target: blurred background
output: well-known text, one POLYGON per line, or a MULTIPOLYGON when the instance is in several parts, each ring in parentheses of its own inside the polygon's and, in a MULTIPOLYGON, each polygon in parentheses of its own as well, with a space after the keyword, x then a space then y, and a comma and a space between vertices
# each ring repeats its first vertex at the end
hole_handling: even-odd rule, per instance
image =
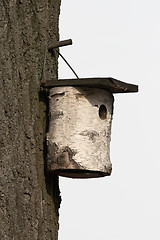
MULTIPOLYGON (((139 93, 115 94, 114 114, 112 127, 111 154, 111 161, 113 165, 112 176, 98 179, 71 179, 60 177, 60 187, 62 199, 60 211, 60 221, 59 240, 98 240, 96 239, 105 240, 160 240, 160 234, 159 226, 160 216, 160 173, 160 144, 159 140, 160 132, 159 96, 160 80, 160 2, 155 0, 120 0, 101 0, 97 1, 93 0, 84 0, 78 1, 72 0, 62 1, 60 19, 60 40, 73 39, 73 45, 61 48, 60 51, 68 61, 80 77, 112 77, 125 82, 139 85, 139 93)), ((59 57, 59 78, 74 78, 73 74, 63 61, 59 57)))

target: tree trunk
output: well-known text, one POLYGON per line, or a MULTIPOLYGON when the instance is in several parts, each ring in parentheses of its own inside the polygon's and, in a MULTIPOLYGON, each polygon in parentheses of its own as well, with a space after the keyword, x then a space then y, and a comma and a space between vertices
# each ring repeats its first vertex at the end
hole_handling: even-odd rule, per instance
MULTIPOLYGON (((2 0, 0 3, 0 12, 2 16, 2 20, 0 28, 1 41, 0 88, 0 121, 0 203, 0 240, 39 239, 56 240, 58 235, 58 210, 60 202, 59 190, 57 177, 49 174, 46 170, 46 133, 48 129, 48 122, 47 118, 48 112, 47 91, 40 89, 40 83, 42 71, 45 46, 51 40, 58 40, 58 24, 60 5, 60 0, 27 0, 2 0)), ((53 78, 57 77, 57 65, 56 56, 47 60, 48 77, 53 78)))

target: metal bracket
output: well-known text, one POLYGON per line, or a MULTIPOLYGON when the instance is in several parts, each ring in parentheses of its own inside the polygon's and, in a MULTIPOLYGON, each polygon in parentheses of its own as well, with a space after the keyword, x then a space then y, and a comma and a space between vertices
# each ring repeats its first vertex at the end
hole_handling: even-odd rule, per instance
POLYGON ((53 49, 58 53, 68 66, 74 74, 75 75, 77 79, 79 79, 78 75, 76 73, 69 63, 68 62, 63 56, 56 48, 63 47, 63 46, 72 45, 72 40, 70 39, 67 40, 59 41, 60 42, 56 41, 52 42, 47 44, 45 50, 44 58, 43 67, 42 77, 41 84, 44 84, 46 82, 45 69, 46 62, 47 52, 52 49, 53 49))
POLYGON ((44 60, 43 69, 43 78, 41 82, 41 87, 48 88, 58 87, 63 86, 67 86, 84 87, 88 87, 105 89, 113 93, 123 93, 134 92, 138 92, 138 86, 120 81, 110 77, 104 78, 97 77, 95 78, 79 78, 78 76, 70 65, 62 55, 56 49, 56 48, 64 46, 71 45, 73 40, 69 39, 68 40, 52 42, 46 45, 44 60), (75 75, 77 79, 62 79, 46 80, 45 75, 45 68, 47 51, 53 49, 59 54, 69 67, 75 75))

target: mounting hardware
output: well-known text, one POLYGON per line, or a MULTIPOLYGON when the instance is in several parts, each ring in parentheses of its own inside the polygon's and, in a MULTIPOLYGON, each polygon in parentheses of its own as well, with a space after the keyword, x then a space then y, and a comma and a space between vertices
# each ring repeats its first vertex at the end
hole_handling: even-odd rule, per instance
POLYGON ((79 79, 78 75, 76 73, 69 63, 68 62, 63 56, 56 48, 63 47, 63 46, 72 45, 72 40, 70 39, 61 41, 57 42, 59 41, 54 41, 50 43, 49 43, 46 45, 44 57, 43 68, 42 77, 43 75, 41 82, 42 86, 46 81, 45 70, 45 66, 46 62, 47 52, 52 49, 53 49, 58 53, 68 66, 77 78, 79 79))

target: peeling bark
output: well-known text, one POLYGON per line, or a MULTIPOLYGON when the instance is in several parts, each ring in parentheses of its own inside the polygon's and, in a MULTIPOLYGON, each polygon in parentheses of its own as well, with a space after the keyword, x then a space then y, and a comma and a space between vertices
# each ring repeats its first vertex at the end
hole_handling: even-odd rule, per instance
POLYGON ((81 87, 55 87, 50 90, 50 98, 49 96, 50 104, 50 114, 49 131, 47 135, 48 159, 47 164, 49 172, 50 171, 66 177, 79 178, 99 177, 106 176, 111 174, 112 166, 110 160, 110 148, 111 128, 111 124, 113 112, 113 95, 107 91, 102 89, 81 87))
MULTIPOLYGON (((51 38, 53 40, 58 40, 58 24, 60 4, 60 0, 49 0, 45 1, 41 0, 37 1, 33 0, 26 1, 22 0, 2 0, 0 3, 1 24, 0 29, 1 41, 0 88, 1 92, 0 97, 0 197, 0 239, 8 240, 11 239, 52 239, 56 240, 58 235, 58 210, 60 202, 58 183, 58 178, 46 172, 46 152, 45 139, 47 128, 48 120, 46 119, 48 108, 47 92, 40 89, 40 84, 45 46, 51 38)), ((49 55, 46 68, 48 77, 53 78, 57 77, 57 61, 53 61, 49 55)))

